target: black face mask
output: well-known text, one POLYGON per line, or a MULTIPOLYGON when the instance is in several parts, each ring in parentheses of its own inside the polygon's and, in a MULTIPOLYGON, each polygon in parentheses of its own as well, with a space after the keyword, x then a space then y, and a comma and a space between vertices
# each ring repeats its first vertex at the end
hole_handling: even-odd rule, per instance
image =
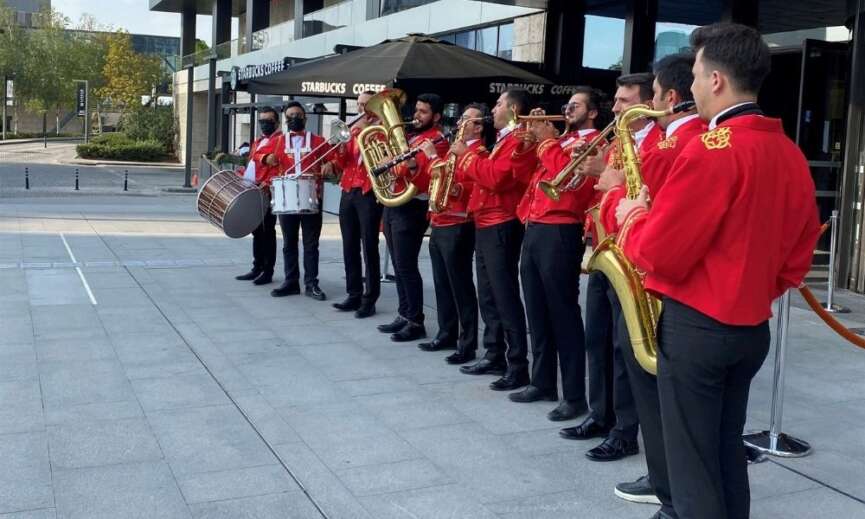
POLYGON ((292 117, 287 119, 286 124, 289 131, 296 132, 303 131, 305 127, 305 119, 292 117))
POLYGON ((263 119, 259 121, 259 126, 263 135, 268 136, 274 133, 276 129, 276 122, 270 119, 263 119))

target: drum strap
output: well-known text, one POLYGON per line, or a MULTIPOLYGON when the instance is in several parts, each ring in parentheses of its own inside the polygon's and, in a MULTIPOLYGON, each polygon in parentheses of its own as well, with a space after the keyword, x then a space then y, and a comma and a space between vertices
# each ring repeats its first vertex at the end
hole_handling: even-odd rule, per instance
POLYGON ((298 176, 302 173, 302 159, 303 155, 311 151, 311 132, 306 132, 304 136, 294 135, 290 135, 290 139, 294 164, 295 175, 298 176))

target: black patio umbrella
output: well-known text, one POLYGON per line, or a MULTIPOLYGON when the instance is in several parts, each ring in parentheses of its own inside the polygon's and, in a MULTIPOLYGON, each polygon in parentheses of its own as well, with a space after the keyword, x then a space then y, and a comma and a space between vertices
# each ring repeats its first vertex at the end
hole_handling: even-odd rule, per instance
POLYGON ((410 35, 403 38, 385 41, 373 46, 288 67, 281 72, 249 80, 245 84, 247 91, 257 94, 319 96, 352 98, 366 90, 377 91, 392 87, 403 89, 412 97, 425 92, 439 93, 445 100, 462 102, 493 99, 510 86, 526 88, 533 95, 543 97, 554 95, 552 81, 497 57, 464 48, 423 35, 410 35))

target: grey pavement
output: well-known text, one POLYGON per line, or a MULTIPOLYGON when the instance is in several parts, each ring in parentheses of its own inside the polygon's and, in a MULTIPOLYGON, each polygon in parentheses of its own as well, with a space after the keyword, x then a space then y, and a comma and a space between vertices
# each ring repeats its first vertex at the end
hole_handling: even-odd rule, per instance
MULTIPOLYGON (((102 193, 65 194, 55 189, 45 196, 3 189, 0 204, 0 502, 0 518, 486 518, 648 518, 655 508, 627 503, 612 496, 613 484, 643 475, 643 455, 612 463, 591 463, 582 454, 595 444, 558 439, 559 426, 545 419, 551 403, 515 404, 487 388, 490 378, 464 376, 443 361, 445 353, 423 353, 412 344, 391 344, 374 326, 392 319, 396 304, 395 286, 385 283, 375 318, 359 321, 330 307, 345 291, 338 223, 327 215, 322 241, 321 284, 331 299, 323 304, 304 297, 270 298, 269 289, 232 279, 250 267, 250 239, 230 240, 195 215, 192 196, 108 196, 102 193)), ((793 313, 783 429, 812 443, 815 453, 803 459, 774 460, 750 467, 753 518, 865 518, 865 353, 841 341, 798 301, 793 313)), ((771 355, 752 387, 748 429, 764 429, 768 422, 772 372, 771 355)), ((435 302, 426 249, 421 255, 429 333, 435 333, 435 302)), ((842 318, 851 326, 864 326, 865 306, 861 297, 842 292, 841 301, 858 304, 857 311, 842 318)), ((0 166, 0 181, 17 174, 6 164, 0 166)))

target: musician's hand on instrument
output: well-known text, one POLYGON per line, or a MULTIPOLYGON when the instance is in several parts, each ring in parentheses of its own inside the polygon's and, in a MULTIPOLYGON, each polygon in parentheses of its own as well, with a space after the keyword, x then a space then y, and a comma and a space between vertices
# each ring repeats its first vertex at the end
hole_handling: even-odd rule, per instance
POLYGON ((593 188, 599 191, 606 192, 615 187, 624 184, 624 175, 622 171, 609 167, 607 167, 600 176, 598 181, 593 188))
POLYGON ((321 177, 330 177, 334 176, 334 167, 332 162, 324 162, 321 167, 321 177))
POLYGON ((434 159, 438 157, 438 155, 434 145, 430 139, 425 139, 419 146, 422 152, 430 159, 434 159))
POLYGON ((270 166, 274 166, 278 165, 278 161, 276 155, 274 154, 268 154, 265 158, 264 163, 270 166))
POLYGON ((465 155, 468 151, 468 146, 464 142, 460 141, 455 141, 452 145, 449 152, 453 154, 458 157, 465 155))
POLYGON ((594 177, 600 177, 601 175, 607 167, 604 157, 600 154, 590 155, 583 160, 578 168, 579 172, 584 175, 594 177))
POLYGON ((548 139, 554 139, 559 137, 559 132, 550 122, 537 122, 531 125, 530 130, 531 133, 537 142, 541 142, 548 139))
POLYGON ((637 198, 633 200, 625 198, 619 201, 615 214, 618 225, 623 225, 626 218, 634 209, 639 208, 648 209, 648 199, 649 195, 647 186, 643 186, 637 198))

